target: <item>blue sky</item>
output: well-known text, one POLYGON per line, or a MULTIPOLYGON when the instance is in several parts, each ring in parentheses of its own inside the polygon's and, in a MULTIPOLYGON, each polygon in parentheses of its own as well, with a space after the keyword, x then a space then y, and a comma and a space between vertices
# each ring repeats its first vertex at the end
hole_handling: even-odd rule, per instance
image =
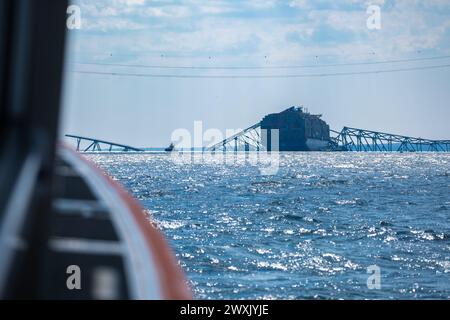
POLYGON ((92 136, 138 146, 164 146, 169 143, 172 131, 179 128, 193 129, 194 120, 203 120, 205 128, 232 129, 243 128, 257 122, 267 113, 276 112, 293 105, 303 105, 315 113, 321 113, 333 129, 340 129, 343 125, 430 138, 450 138, 450 92, 449 88, 450 68, 390 73, 329 77, 262 79, 193 79, 132 77, 76 73, 72 71, 86 71, 164 75, 271 75, 355 72, 442 65, 450 65, 450 58, 385 64, 287 69, 271 69, 278 66, 320 65, 424 58, 450 55, 450 0, 377 0, 369 1, 347 0, 336 1, 324 0, 315 1, 301 0, 280 1, 272 0, 235 1, 165 0, 80 0, 72 2, 81 8, 82 29, 69 31, 64 115, 61 132, 92 136), (381 7, 381 30, 368 30, 366 9, 371 3, 381 7), (161 69, 137 67, 123 67, 98 64, 114 64, 177 67, 232 67, 232 69, 161 69))

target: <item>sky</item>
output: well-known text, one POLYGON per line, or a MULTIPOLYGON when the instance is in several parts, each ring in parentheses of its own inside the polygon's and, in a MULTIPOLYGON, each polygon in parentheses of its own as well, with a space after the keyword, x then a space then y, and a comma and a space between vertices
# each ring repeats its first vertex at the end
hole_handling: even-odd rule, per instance
POLYGON ((215 128, 220 130, 246 128, 258 122, 267 114, 281 111, 291 106, 303 105, 312 113, 321 114, 335 131, 346 126, 433 139, 450 139, 450 0, 361 0, 286 0, 255 0, 249 1, 227 0, 153 0, 77 0, 71 2, 80 8, 81 29, 68 30, 63 116, 60 134, 89 136, 139 147, 163 147, 169 145, 173 130, 185 128, 193 133, 195 121, 202 121, 204 130, 215 128), (367 21, 370 16, 366 9, 371 5, 380 6, 380 29, 368 28, 367 21))

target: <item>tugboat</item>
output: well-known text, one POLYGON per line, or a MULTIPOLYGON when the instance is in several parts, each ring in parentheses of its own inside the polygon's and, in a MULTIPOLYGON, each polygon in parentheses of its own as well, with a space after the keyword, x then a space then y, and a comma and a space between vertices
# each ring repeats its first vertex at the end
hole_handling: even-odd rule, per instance
POLYGON ((175 148, 175 145, 172 143, 171 142, 170 146, 165 149, 165 152, 173 152, 175 148))

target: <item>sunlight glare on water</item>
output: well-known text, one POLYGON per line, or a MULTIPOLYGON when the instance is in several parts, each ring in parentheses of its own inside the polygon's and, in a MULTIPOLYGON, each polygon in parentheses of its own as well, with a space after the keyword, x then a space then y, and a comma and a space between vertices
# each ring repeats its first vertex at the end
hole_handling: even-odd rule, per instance
POLYGON ((194 154, 193 161, 176 161, 168 154, 102 154, 87 156, 125 186, 138 199, 165 234, 173 248, 194 289, 197 299, 301 299, 308 298, 355 299, 359 298, 378 299, 450 298, 450 154, 318 153, 287 153, 280 156, 280 169, 274 176, 262 176, 257 167, 249 164, 242 155, 224 165, 216 159, 194 154), (381 290, 369 290, 367 286, 367 268, 374 264, 381 268, 381 290))

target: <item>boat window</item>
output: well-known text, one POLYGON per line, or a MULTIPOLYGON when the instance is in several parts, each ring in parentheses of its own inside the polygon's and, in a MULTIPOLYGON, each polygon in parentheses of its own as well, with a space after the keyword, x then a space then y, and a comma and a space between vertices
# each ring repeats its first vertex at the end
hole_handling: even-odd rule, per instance
POLYGON ((67 12, 68 40, 60 137, 126 187, 166 234, 201 299, 350 298, 449 298, 450 286, 441 287, 443 276, 450 272, 448 241, 437 241, 436 269, 426 267, 432 239, 448 239, 450 203, 448 189, 450 138, 450 1, 367 0, 279 0, 72 0, 67 12), (403 278, 415 280, 417 274, 428 274, 416 283, 405 281, 367 292, 365 275, 378 272, 370 266, 382 266, 383 284, 391 281, 388 270, 405 271, 403 278), (414 261, 425 262, 420 268, 414 261), (395 255, 385 256, 396 248, 395 255))

